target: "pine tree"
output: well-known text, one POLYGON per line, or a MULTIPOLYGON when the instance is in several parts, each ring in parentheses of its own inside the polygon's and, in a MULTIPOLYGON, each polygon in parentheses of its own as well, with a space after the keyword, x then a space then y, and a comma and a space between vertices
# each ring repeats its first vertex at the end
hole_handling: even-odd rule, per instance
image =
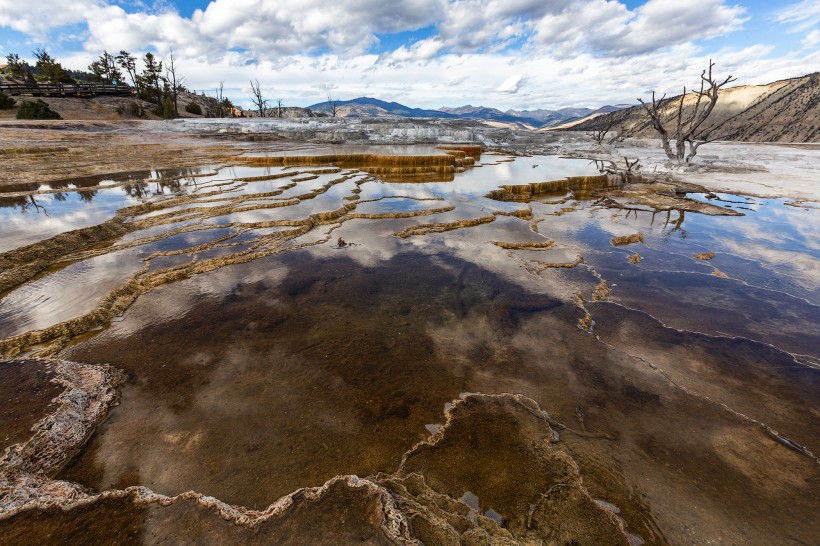
POLYGON ((149 99, 156 103, 159 108, 161 108, 163 95, 161 88, 161 84, 163 80, 162 75, 162 61, 157 61, 153 54, 149 52, 144 55, 143 62, 145 67, 141 75, 139 76, 143 90, 151 94, 149 99))
POLYGON ((88 68, 94 74, 95 78, 104 83, 111 84, 115 81, 120 82, 122 79, 122 74, 117 66, 115 57, 106 51, 99 57, 99 59, 91 63, 88 68))
POLYGON ((39 48, 35 50, 34 54, 37 61, 35 69, 38 74, 49 82, 54 84, 61 83, 74 83, 74 81, 64 68, 44 49, 39 48))

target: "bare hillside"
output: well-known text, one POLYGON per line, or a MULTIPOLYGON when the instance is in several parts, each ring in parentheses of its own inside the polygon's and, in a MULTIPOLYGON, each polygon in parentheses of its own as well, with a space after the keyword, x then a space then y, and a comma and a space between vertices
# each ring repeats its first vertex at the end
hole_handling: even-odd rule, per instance
MULTIPOLYGON (((714 111, 703 127, 707 136, 721 140, 759 142, 820 142, 820 72, 802 77, 784 80, 765 85, 735 87, 721 91, 714 111)), ((614 120, 613 131, 625 129, 631 137, 653 137, 657 136, 641 106, 631 108, 565 125, 561 129, 582 131, 605 128, 614 120)), ((663 111, 669 121, 676 113, 680 95, 664 100, 663 111)), ((688 93, 684 100, 684 115, 694 107, 696 95, 688 93)))

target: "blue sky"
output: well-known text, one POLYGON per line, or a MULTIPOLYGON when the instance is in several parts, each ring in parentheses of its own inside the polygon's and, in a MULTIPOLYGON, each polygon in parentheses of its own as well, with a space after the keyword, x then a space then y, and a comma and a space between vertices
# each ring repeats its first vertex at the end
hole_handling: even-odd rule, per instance
POLYGON ((365 95, 422 107, 457 106, 469 103, 503 108, 554 108, 628 102, 655 90, 674 92, 694 83, 711 57, 717 62, 717 74, 735 74, 739 84, 758 84, 820 70, 820 0, 769 2, 759 0, 410 0, 387 2, 383 0, 109 0, 0 0, 0 54, 16 53, 31 60, 34 48, 44 47, 68 68, 83 69, 102 52, 125 49, 139 56, 149 50, 164 58, 173 50, 189 88, 209 92, 223 81, 229 97, 248 105, 251 80, 258 80, 270 98, 283 98, 286 105, 306 105, 324 100, 328 93, 343 100, 365 95))

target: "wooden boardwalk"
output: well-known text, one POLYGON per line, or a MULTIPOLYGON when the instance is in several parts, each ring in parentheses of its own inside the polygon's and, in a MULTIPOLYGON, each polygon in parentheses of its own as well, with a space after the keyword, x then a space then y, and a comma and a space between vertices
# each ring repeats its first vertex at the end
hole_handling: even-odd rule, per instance
POLYGON ((102 95, 130 96, 134 94, 133 88, 127 85, 94 84, 80 83, 71 84, 67 83, 55 84, 34 84, 0 83, 0 92, 13 96, 26 95, 37 96, 88 97, 102 95))

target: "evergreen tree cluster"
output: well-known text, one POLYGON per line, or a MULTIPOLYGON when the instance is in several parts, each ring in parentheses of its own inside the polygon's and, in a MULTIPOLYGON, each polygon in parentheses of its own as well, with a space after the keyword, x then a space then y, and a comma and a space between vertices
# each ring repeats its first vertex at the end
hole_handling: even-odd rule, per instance
MULTIPOLYGON (((13 79, 29 84, 46 83, 97 83, 111 85, 126 85, 133 88, 135 96, 156 105, 153 110, 156 115, 168 119, 179 116, 178 103, 178 93, 187 90, 180 75, 172 51, 166 64, 149 51, 141 58, 142 72, 137 69, 137 57, 122 49, 117 55, 105 51, 89 65, 87 71, 66 69, 50 54, 44 49, 38 48, 33 53, 36 60, 34 67, 14 52, 6 56, 7 65, 5 73, 13 79)), ((209 116, 222 117, 233 108, 233 104, 226 98, 221 97, 221 88, 216 100, 218 105, 216 109, 207 108, 205 114, 209 116)), ((13 99, 0 97, 0 108, 10 108, 15 104, 13 99)), ((195 104, 191 107, 202 112, 201 105, 195 104)), ((188 113, 198 113, 193 111, 186 106, 188 113)), ((50 118, 24 118, 28 119, 52 119, 50 118)))

